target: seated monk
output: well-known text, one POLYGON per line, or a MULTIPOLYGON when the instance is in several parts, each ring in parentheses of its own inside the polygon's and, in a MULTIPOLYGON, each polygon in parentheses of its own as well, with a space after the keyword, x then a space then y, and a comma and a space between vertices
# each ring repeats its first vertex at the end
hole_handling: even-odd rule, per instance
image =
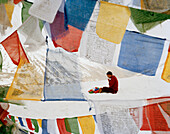
POLYGON ((118 91, 118 82, 117 78, 113 75, 111 71, 109 71, 106 73, 108 78, 109 83, 109 87, 104 87, 99 89, 99 93, 103 93, 103 92, 107 93, 111 93, 116 94, 118 91))

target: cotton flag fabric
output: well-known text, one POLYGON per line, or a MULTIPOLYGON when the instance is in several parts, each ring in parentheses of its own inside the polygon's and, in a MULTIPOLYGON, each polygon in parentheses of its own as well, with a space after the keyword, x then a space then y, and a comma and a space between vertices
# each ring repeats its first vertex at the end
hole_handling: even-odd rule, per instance
MULTIPOLYGON (((14 4, 12 3, 8 3, 4 5, 6 6, 5 7, 8 18, 11 23, 12 17, 12 16, 14 8, 14 4)), ((12 25, 11 26, 12 28, 12 25)))
POLYGON ((148 10, 156 12, 165 12, 166 13, 169 9, 170 11, 170 1, 168 0, 141 0, 141 4, 142 2, 141 6, 142 8, 148 10))
POLYGON ((1 51, 0 52, 0 73, 2 71, 3 59, 1 51))
POLYGON ((49 25, 50 27, 50 30, 49 29, 48 27, 46 27, 48 32, 50 31, 51 33, 50 35, 51 35, 52 40, 55 47, 61 47, 67 51, 72 52, 77 52, 79 48, 81 39, 82 37, 83 31, 73 26, 69 25, 68 24, 68 13, 67 9, 65 5, 65 1, 63 0, 61 5, 56 15, 53 23, 49 25))
POLYGON ((0 24, 7 27, 10 26, 11 26, 11 24, 6 11, 5 6, 4 4, 0 4, 0 12, 1 10, 0 15, 0 24))
POLYGON ((170 83, 170 45, 169 48, 167 57, 164 67, 162 75, 162 79, 169 83, 170 83))
POLYGON ((38 64, 36 61, 29 63, 25 60, 21 58, 16 72, 12 83, 8 91, 6 98, 8 100, 12 99, 15 100, 38 100, 40 101, 43 97, 44 79, 44 72, 38 64))
POLYGON ((22 58, 22 59, 26 60, 28 63, 29 61, 23 48, 20 42, 17 31, 16 31, 13 33, 3 41, 1 43, 5 49, 12 61, 15 65, 18 65, 20 61, 21 56, 22 58))
POLYGON ((74 118, 65 118, 64 120, 67 132, 79 134, 79 132, 78 121, 76 117, 74 118))
POLYGON ((118 63, 118 66, 124 69, 135 72, 150 76, 154 76, 156 72, 158 66, 162 53, 164 45, 165 39, 162 39, 145 35, 135 32, 127 31, 126 32, 122 41, 121 46, 118 63))
POLYGON ((95 132, 95 122, 92 115, 90 116, 78 117, 78 120, 81 127, 82 131, 83 134, 94 134, 95 132))
POLYGON ((133 8, 130 8, 131 14, 131 19, 138 30, 143 33, 151 29, 160 24, 165 20, 163 19, 162 21, 161 19, 157 21, 155 21, 153 17, 154 15, 155 13, 153 12, 141 10, 133 8), (150 19, 150 23, 149 21, 145 22, 144 22, 148 17, 150 19), (142 20, 138 22, 139 19, 140 19, 142 20), (140 18, 139 16, 140 14, 140 18), (153 18, 153 21, 152 19, 153 18))
MULTIPOLYGON (((32 5, 32 3, 31 2, 23 1, 22 2, 23 6, 21 11, 22 23, 24 23, 30 16, 29 12, 28 14, 30 8, 32 5)), ((39 20, 39 24, 41 31, 43 27, 43 21, 41 20, 39 20)))
POLYGON ((29 10, 29 14, 40 19, 45 21, 51 23, 53 22, 56 14, 61 4, 62 0, 47 0, 49 1, 43 0, 39 0, 35 1, 29 10))
MULTIPOLYGON (((83 35, 80 48, 79 47, 80 56, 86 58, 91 61, 105 65, 113 65, 113 59, 115 52, 116 48, 116 44, 110 42, 98 37, 95 30, 96 30, 96 22, 94 22, 90 21, 87 28, 83 34, 83 35)), ((94 12, 96 13, 95 10, 94 12)))
POLYGON ((119 100, 121 101, 115 100, 110 100, 106 101, 102 100, 103 101, 94 101, 95 108, 96 114, 97 123, 99 130, 101 134, 124 134, 126 131, 126 134, 138 134, 141 125, 142 115, 142 110, 140 107, 141 104, 142 106, 142 103, 138 101, 127 101, 119 100), (132 114, 136 113, 136 116, 132 114), (136 108, 136 106, 139 106, 139 107, 136 108), (138 122, 138 124, 135 123, 138 122))
POLYGON ((70 25, 68 25, 68 29, 69 31, 67 32, 70 32, 63 37, 56 40, 53 40, 54 46, 57 47, 61 47, 67 51, 70 52, 77 52, 79 48, 81 39, 83 33, 84 32, 70 25))
POLYGON ((68 100, 84 100, 83 96, 81 92, 80 81, 79 82, 80 73, 78 69, 77 57, 75 55, 71 55, 63 50, 58 49, 56 50, 47 50, 46 68, 45 75, 45 79, 44 96, 45 100, 63 100, 61 99, 68 100))
POLYGON ((57 123, 60 134, 72 134, 69 132, 67 132, 65 124, 64 119, 57 119, 57 123))
POLYGON ((74 0, 74 2, 71 0, 67 0, 66 3, 66 8, 68 20, 68 24, 74 27, 83 31, 86 27, 86 26, 90 19, 91 15, 93 12, 94 8, 96 4, 96 0, 74 0))
POLYGON ((141 129, 143 131, 152 131, 152 133, 168 133, 170 132, 169 123, 170 109, 169 111, 170 102, 169 97, 164 97, 166 98, 160 98, 157 100, 159 101, 152 104, 152 102, 154 99, 148 99, 148 103, 149 105, 143 107, 143 117, 142 121, 143 123, 141 129), (166 99, 163 101, 161 101, 161 99, 166 99), (150 102, 151 104, 149 104, 150 102))
POLYGON ((36 18, 32 16, 30 16, 27 21, 27 22, 22 25, 18 30, 18 34, 19 33, 26 39, 22 44, 27 48, 25 49, 29 52, 40 50, 41 47, 45 45, 45 38, 43 36, 39 26, 39 20, 36 18))
POLYGON ((99 37, 108 41, 118 44, 122 41, 130 16, 130 9, 129 11, 128 7, 118 5, 102 1, 101 2, 99 14, 97 21, 96 28, 96 32, 99 37), (114 11, 114 15, 113 13, 114 11))
POLYGON ((14 2, 13 0, 14 4, 18 4, 21 0, 14 0, 14 2))
POLYGON ((131 8, 130 9, 134 12, 130 12, 133 13, 130 15, 135 16, 134 22, 137 24, 143 23, 147 23, 161 21, 166 20, 170 18, 170 15, 164 14, 153 12, 142 10, 131 8))
POLYGON ((53 23, 50 24, 51 37, 54 41, 65 36, 65 35, 69 33, 68 28, 67 14, 65 6, 65 0, 62 0, 62 3, 57 13, 53 22, 53 23))
POLYGON ((1 4, 9 3, 7 2, 11 0, 1 0, 0 3, 1 4))

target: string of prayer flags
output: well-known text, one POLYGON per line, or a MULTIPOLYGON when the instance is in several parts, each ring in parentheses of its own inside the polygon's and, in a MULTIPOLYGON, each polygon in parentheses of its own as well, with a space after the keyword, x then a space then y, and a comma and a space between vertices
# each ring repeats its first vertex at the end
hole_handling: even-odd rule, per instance
POLYGON ((82 133, 85 134, 98 134, 99 132, 96 124, 92 115, 85 116, 79 117, 66 118, 60 119, 62 118, 52 119, 34 119, 19 117, 11 115, 7 115, 8 118, 15 123, 20 126, 21 126, 30 133, 33 134, 33 133, 46 134, 70 134, 72 133, 71 132, 76 134, 82 133), (70 132, 68 131, 72 131, 70 132))
POLYGON ((136 32, 126 31, 126 32, 122 41, 121 46, 118 63, 118 66, 124 69, 135 72, 151 76, 154 76, 156 72, 162 53, 164 45, 165 39, 162 39, 142 34, 136 32))
POLYGON ((1 43, 5 49, 12 61, 15 65, 18 65, 20 61, 20 57, 21 58, 27 61, 28 63, 29 61, 23 48, 20 42, 17 31, 16 31, 13 33, 3 41, 1 43))
POLYGON ((130 16, 130 11, 128 7, 123 6, 110 3, 102 1, 101 2, 99 14, 97 21, 96 28, 96 32, 99 37, 108 41, 118 44, 122 41, 130 16))
POLYGON ((169 83, 170 83, 170 46, 169 46, 167 58, 165 63, 162 75, 162 79, 169 83))

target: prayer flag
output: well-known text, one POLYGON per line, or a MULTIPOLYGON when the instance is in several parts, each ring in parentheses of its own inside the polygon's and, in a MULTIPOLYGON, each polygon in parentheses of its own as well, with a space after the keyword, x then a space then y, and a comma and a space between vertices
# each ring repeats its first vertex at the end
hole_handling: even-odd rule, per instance
POLYGON ((44 73, 42 69, 37 65, 36 61, 29 63, 25 60, 21 58, 16 72, 12 83, 9 89, 7 94, 6 99, 23 100, 38 100, 42 99, 43 90, 44 86, 44 73))
POLYGON ((78 117, 78 120, 80 124, 82 131, 83 134, 94 134, 95 132, 95 122, 92 115, 90 116, 88 116, 78 117))
POLYGON ((47 0, 49 1, 43 0, 35 0, 33 4, 29 10, 29 14, 40 19, 48 22, 51 23, 53 22, 56 14, 61 4, 62 0, 47 0))
POLYGON ((57 123, 60 134, 72 134, 66 130, 65 122, 64 119, 57 119, 57 123))
POLYGON ((111 42, 118 44, 122 41, 129 19, 130 15, 130 9, 129 11, 128 7, 123 6, 110 3, 102 1, 101 2, 99 14, 97 21, 96 28, 96 32, 100 38, 104 39, 111 42))
POLYGON ((15 65, 18 65, 20 61, 20 57, 21 58, 27 61, 28 63, 29 61, 21 44, 19 39, 17 31, 16 31, 8 37, 3 41, 1 43, 7 52, 12 61, 15 65))
MULTIPOLYGON (((23 23, 27 20, 30 15, 28 12, 30 8, 32 5, 32 3, 27 1, 22 1, 23 6, 22 9, 21 13, 22 19, 22 23, 23 23)), ((43 25, 43 21, 41 20, 39 20, 39 26, 42 31, 43 25)))
MULTIPOLYGON (((12 14, 13 14, 14 7, 13 3, 7 3, 6 5, 5 3, 5 7, 8 18, 11 23, 12 18, 12 14)), ((12 25, 11 24, 11 26, 12 26, 12 25)))
POLYGON ((64 120, 66 128, 67 131, 71 133, 74 133, 79 134, 79 130, 77 118, 76 117, 74 118, 65 118, 64 120))
POLYGON ((81 92, 80 81, 79 77, 80 77, 81 74, 79 70, 78 69, 77 56, 69 53, 61 49, 57 49, 55 50, 47 50, 47 56, 45 74, 45 79, 44 96, 45 100, 84 100, 84 98, 81 92))
POLYGON ((68 22, 68 24, 83 31, 86 27, 86 26, 90 19, 91 15, 93 12, 94 8, 96 4, 96 0, 74 0, 74 2, 71 0, 67 0, 66 3, 66 7, 68 22))
POLYGON ((8 16, 6 11, 5 6, 4 4, 0 4, 0 12, 1 10, 0 15, 0 24, 7 27, 10 26, 11 26, 11 24, 8 16))
POLYGON ((162 75, 162 79, 169 83, 170 83, 170 45, 169 48, 167 57, 164 67, 162 75))
POLYGON ((136 32, 126 31, 125 35, 122 41, 121 46, 118 63, 118 66, 124 69, 135 72, 140 73, 151 76, 154 76, 156 72, 162 53, 164 45, 165 39, 162 39, 141 34, 136 32))

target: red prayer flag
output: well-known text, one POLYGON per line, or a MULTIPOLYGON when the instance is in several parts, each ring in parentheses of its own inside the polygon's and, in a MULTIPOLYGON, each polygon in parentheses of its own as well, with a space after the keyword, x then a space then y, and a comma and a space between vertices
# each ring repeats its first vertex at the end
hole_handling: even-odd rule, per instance
POLYGON ((21 56, 22 58, 22 59, 26 60, 28 63, 29 61, 23 48, 21 44, 18 36, 17 31, 14 32, 14 33, 7 38, 2 42, 1 43, 5 49, 12 61, 15 65, 18 65, 20 61, 21 56))
POLYGON ((80 45, 80 43, 83 31, 80 30, 70 25, 68 25, 68 29, 69 27, 68 31, 69 31, 64 37, 56 39, 56 40, 53 39, 54 46, 57 47, 61 47, 66 50, 70 52, 77 52, 80 45))
POLYGON ((14 4, 18 4, 21 0, 14 0, 14 2, 13 0, 14 4))
POLYGON ((66 127, 65 124, 64 119, 57 119, 57 123, 60 134, 71 134, 71 133, 66 131, 66 127))
MULTIPOLYGON (((153 104, 146 106, 143 107, 143 124, 141 128, 141 130, 148 131, 170 131, 170 128, 168 126, 168 122, 166 120, 166 116, 162 115, 164 114, 162 113, 160 107, 161 109, 161 104, 165 104, 163 105, 167 104, 165 103, 169 104, 169 101, 166 102, 153 104)), ((162 111, 166 113, 167 114, 168 114, 165 109, 162 108, 162 111)))
MULTIPOLYGON (((34 131, 35 130, 32 125, 31 119, 26 118, 27 125, 30 130, 34 131)), ((30 134, 35 134, 31 132, 30 132, 30 134)))

